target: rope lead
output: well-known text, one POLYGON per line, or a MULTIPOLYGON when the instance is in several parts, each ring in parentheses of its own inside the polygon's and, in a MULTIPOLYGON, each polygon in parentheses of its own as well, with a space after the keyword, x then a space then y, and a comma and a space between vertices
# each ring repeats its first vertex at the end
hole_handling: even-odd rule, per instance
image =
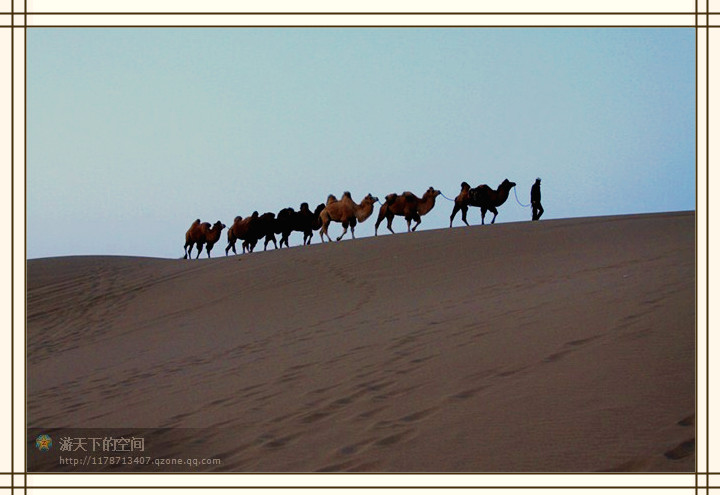
POLYGON ((521 206, 524 207, 528 207, 531 205, 529 204, 525 205, 520 202, 516 192, 517 188, 515 186, 513 189, 517 203, 521 206))

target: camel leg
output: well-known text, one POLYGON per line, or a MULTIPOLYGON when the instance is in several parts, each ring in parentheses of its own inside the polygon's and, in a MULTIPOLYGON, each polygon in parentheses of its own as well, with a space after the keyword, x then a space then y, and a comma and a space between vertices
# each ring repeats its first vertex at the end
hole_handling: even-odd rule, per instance
MULTIPOLYGON (((415 232, 417 228, 421 222, 421 218, 419 214, 416 213, 414 217, 412 219, 416 221, 416 223, 414 227, 412 228, 412 232, 415 232)), ((410 220, 408 220, 408 228, 410 228, 410 220)))
POLYGON ((285 246, 289 248, 289 236, 291 235, 292 231, 293 230, 289 230, 285 232, 283 232, 283 237, 285 246))
POLYGON ((378 234, 378 230, 379 226, 384 218, 385 218, 385 216, 382 211, 382 208, 381 211, 378 216, 378 218, 375 224, 375 236, 379 235, 378 234))
POLYGON ((207 244, 206 246, 206 250, 208 258, 211 258, 210 252, 213 246, 212 244, 207 244))
POLYGON ((483 208, 481 210, 481 215, 482 225, 484 225, 484 221, 487 209, 483 208))
POLYGON ((467 221, 467 214, 468 210, 467 206, 466 206, 462 208, 462 217, 461 215, 462 221, 467 225, 465 226, 469 226, 469 224, 467 221))
POLYGON ((390 232, 394 234, 395 233, 392 228, 392 224, 394 217, 394 215, 388 215, 387 218, 387 228, 390 232))
POLYGON ((327 237, 328 242, 332 242, 332 240, 328 233, 328 224, 323 224, 320 230, 320 234, 321 240, 324 244, 325 241, 323 236, 327 237))
POLYGON ((491 224, 494 224, 495 222, 496 217, 498 213, 497 209, 493 207, 490 207, 489 209, 494 215, 491 221, 491 224))
POLYGON ((342 222, 341 224, 343 228, 343 230, 342 234, 335 240, 340 241, 346 233, 349 225, 350 225, 350 222, 342 222))
MULTIPOLYGON (((188 244, 186 243, 184 247, 184 253, 185 251, 184 258, 182 259, 187 259, 189 254, 188 251, 188 244)), ((192 249, 192 245, 190 245, 191 250, 192 249)))
POLYGON ((199 242, 198 242, 196 248, 197 246, 197 254, 196 259, 199 259, 199 257, 202 251, 203 243, 199 242))
POLYGON ((456 216, 457 212, 460 211, 460 206, 456 203, 455 202, 450 218, 450 228, 452 228, 452 224, 455 216, 456 216))

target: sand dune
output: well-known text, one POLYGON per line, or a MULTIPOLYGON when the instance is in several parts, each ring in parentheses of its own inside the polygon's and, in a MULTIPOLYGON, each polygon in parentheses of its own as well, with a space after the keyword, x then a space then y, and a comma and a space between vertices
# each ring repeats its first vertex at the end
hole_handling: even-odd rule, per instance
MULTIPOLYGON (((695 214, 674 213, 476 226, 392 235, 198 261, 113 257, 75 257, 28 260, 28 426, 59 438, 76 428, 119 428, 146 438, 146 456, 195 455, 221 459, 222 465, 193 469, 256 472, 368 471, 373 472, 493 472, 694 471, 695 343, 695 214)), ((32 455, 31 470, 78 470, 57 464, 57 457, 32 455)), ((104 466, 108 469, 143 469, 137 466, 104 466)))

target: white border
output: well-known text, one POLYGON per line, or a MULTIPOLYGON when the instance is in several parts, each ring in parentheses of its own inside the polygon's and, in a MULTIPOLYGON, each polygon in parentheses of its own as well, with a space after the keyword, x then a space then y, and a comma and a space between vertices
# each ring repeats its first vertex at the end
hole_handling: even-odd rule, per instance
MULTIPOLYGON (((541 5, 543 12, 649 12, 647 16, 594 15, 590 16, 546 15, 531 16, 473 15, 420 16, 411 14, 386 16, 309 15, 181 16, 175 15, 129 16, 40 15, 36 13, 93 11, 116 12, 194 12, 201 8, 206 12, 228 12, 237 7, 238 2, 218 1, 202 5, 187 1, 108 1, 28 0, 28 25, 260 25, 528 25, 604 25, 664 25, 695 26, 695 2, 638 0, 577 2, 563 1, 541 2, 529 0, 495 3, 459 0, 437 4, 402 1, 343 2, 341 9, 336 2, 303 2, 302 11, 353 12, 536 12, 541 5), (651 15, 658 12, 673 12, 681 15, 651 15)), ((586 486, 590 487, 675 486, 663 493, 695 493, 695 475, 689 475, 439 475, 351 475, 339 474, 317 475, 129 475, 27 475, 28 487, 95 486, 239 486, 253 487, 350 486, 497 487, 586 486)), ((14 250, 14 266, 15 418, 14 470, 21 473, 24 469, 25 434, 24 305, 25 236, 24 227, 24 29, 15 29, 15 61, 14 250)), ((720 436, 711 428, 709 450, 703 437, 706 418, 705 397, 705 289, 706 189, 708 182, 705 166, 706 133, 705 77, 705 29, 700 29, 698 40, 698 211, 698 375, 698 471, 720 471, 720 464, 712 453, 720 440, 720 436), (710 450, 710 459, 704 454, 710 450)), ((242 12, 299 12, 297 2, 283 1, 263 2, 255 1, 242 3, 242 12)), ((711 54, 717 54, 720 47, 719 31, 711 33, 711 54)), ((537 488, 501 489, 498 493, 526 493, 537 488)), ((289 491, 289 488, 274 490, 248 488, 243 493, 289 491)), ((718 415, 718 404, 710 400, 710 417, 718 415)), ((711 190, 717 190, 718 175, 711 173, 711 190)), ((710 201, 708 213, 720 207, 720 200, 710 201)), ((710 262, 710 281, 715 280, 716 267, 710 262)), ((29 493, 56 493, 55 489, 40 489, 29 493)), ((717 65, 712 65, 711 79, 716 82, 717 65)), ((713 323, 713 305, 709 304, 709 325, 713 323)), ((24 0, 15 0, 16 8, 24 9, 24 0)), ((625 489, 611 488, 612 493, 623 493, 625 489)), ((717 102, 710 99, 711 109, 717 109, 717 102)), ((714 286, 710 284, 710 296, 714 297, 714 286)), ((716 129, 711 125, 713 136, 718 138, 716 129)), ((143 489, 135 489, 130 493, 143 493, 143 489)), ((575 493, 574 489, 565 489, 563 493, 575 493)), ((8 375, 3 375, 4 383, 9 383, 8 375)), ((715 245, 711 236, 710 253, 715 245)), ((63 493, 72 493, 72 489, 62 489, 63 493)), ((715 233, 713 221, 709 233, 715 233)), ((716 161, 711 149, 710 160, 716 161)), ((717 365, 711 370, 717 376, 717 365)), ((368 491, 354 489, 352 493, 368 491)), ((711 220, 719 217, 710 213, 711 220)), ((595 489, 592 493, 607 492, 595 489)), ((96 493, 94 489, 82 493, 96 493)), ((183 490, 193 493, 201 490, 183 490)))
POLYGON ((635 13, 679 12, 694 13, 696 3, 692 0, 582 0, 554 0, 550 1, 526 0, 448 0, 441 2, 425 0, 348 0, 341 2, 334 0, 313 0, 300 2, 289 0, 248 0, 241 2, 234 0, 207 0, 201 3, 187 0, 104 0, 28 0, 28 11, 42 13, 65 12, 108 12, 112 13, 129 12, 195 12, 218 13, 241 12, 352 12, 456 12, 463 13, 474 12, 547 13, 582 12, 587 13, 618 12, 635 13))

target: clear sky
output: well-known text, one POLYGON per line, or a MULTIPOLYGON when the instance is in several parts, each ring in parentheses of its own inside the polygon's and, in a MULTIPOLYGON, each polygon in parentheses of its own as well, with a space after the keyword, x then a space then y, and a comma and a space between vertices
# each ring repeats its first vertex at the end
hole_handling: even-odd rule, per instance
MULTIPOLYGON (((235 216, 299 206, 304 200, 313 206, 348 189, 357 201, 369 192, 381 198, 391 192, 413 191, 420 196, 430 185, 454 199, 463 181, 495 187, 506 177, 517 183, 519 199, 528 204, 530 185, 541 176, 546 219, 695 209, 695 33, 693 28, 495 28, 149 28, 81 29, 29 29, 27 36, 27 258, 88 254, 182 257, 185 232, 195 218, 230 225, 235 216)), ((424 217, 420 229, 447 228, 453 204, 439 196, 436 208, 424 217)), ((530 220, 530 210, 519 206, 513 194, 499 210, 498 223, 530 220)), ((373 235, 376 214, 355 229, 359 237, 373 235)), ((480 224, 480 210, 472 207, 468 215, 471 224, 480 224)), ((225 233, 212 254, 224 255, 225 233)), ((404 232, 405 220, 395 219, 395 232, 404 232)), ((301 233, 291 236, 291 245, 301 244, 301 233)), ((332 224, 330 235, 340 234, 339 224, 332 224)))

